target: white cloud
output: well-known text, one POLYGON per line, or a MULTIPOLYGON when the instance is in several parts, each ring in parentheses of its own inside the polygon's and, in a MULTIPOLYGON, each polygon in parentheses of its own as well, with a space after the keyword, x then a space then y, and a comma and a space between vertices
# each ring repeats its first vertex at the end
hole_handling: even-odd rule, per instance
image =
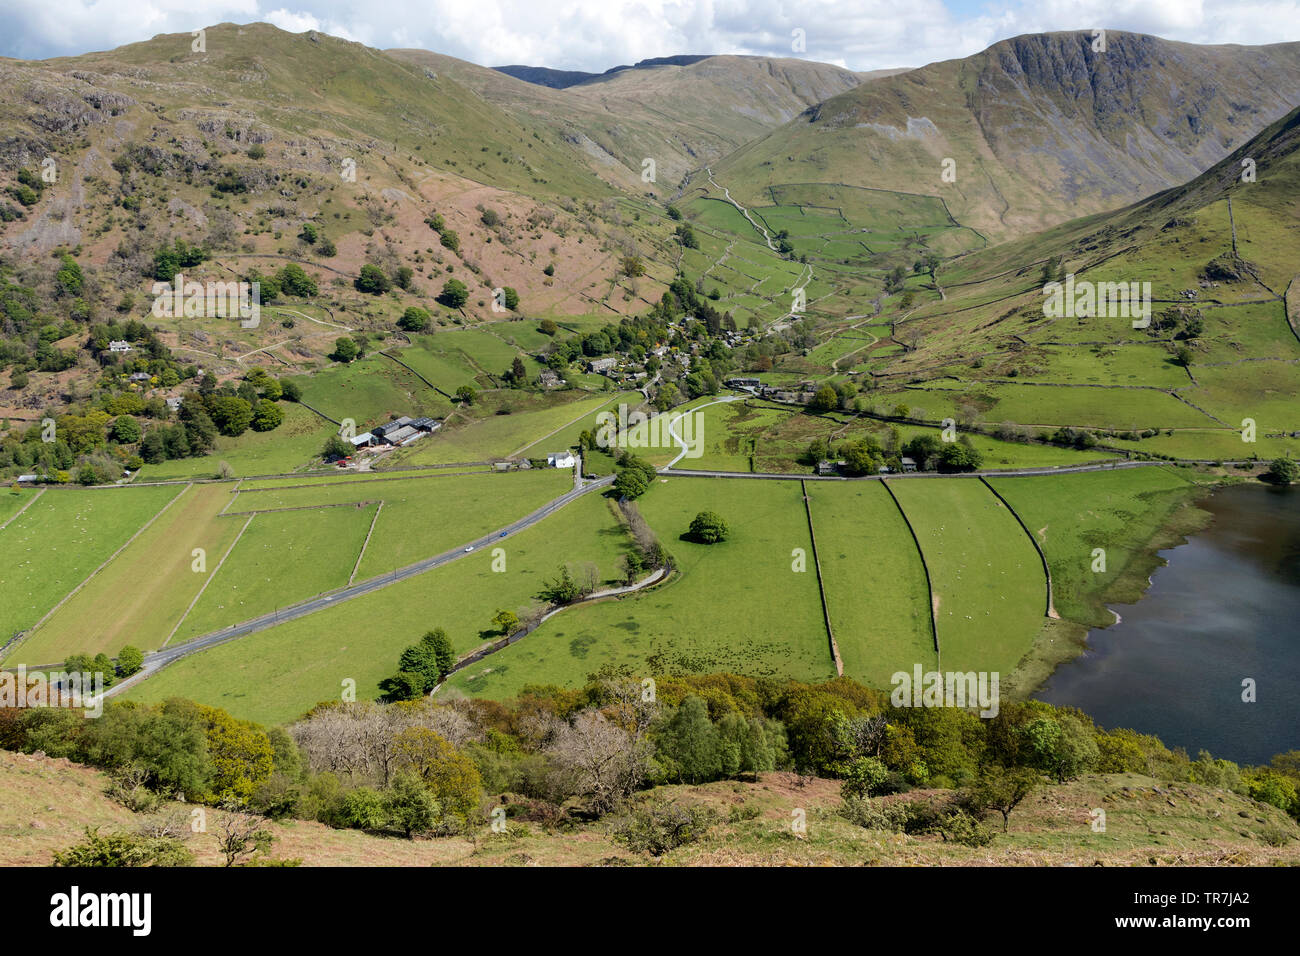
POLYGON ((912 65, 968 55, 1008 36, 1048 30, 1126 29, 1197 43, 1268 43, 1300 38, 1300 0, 1029 0, 981 4, 978 14, 963 0, 823 0, 390 0, 382 4, 339 0, 144 0, 123 10, 98 0, 0 0, 0 17, 8 26, 0 41, 0 55, 28 58, 68 55, 135 42, 163 32, 183 32, 221 22, 267 21, 292 32, 318 30, 379 47, 423 47, 486 65, 515 63, 597 71, 651 57, 682 53, 740 53, 805 57, 861 70, 912 65), (806 31, 806 52, 791 51, 791 31, 806 31))

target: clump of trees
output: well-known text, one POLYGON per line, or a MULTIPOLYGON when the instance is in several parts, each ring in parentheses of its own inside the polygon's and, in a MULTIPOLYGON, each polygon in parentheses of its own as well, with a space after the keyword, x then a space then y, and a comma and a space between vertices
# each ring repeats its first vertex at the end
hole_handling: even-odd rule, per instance
POLYGON ((465 284, 458 279, 450 279, 444 282, 442 291, 438 298, 439 302, 450 309, 460 309, 468 302, 469 292, 465 284))
POLYGON ((618 472, 612 487, 615 496, 622 499, 635 500, 647 491, 657 476, 654 466, 627 451, 623 451, 617 459, 618 472))
MULTIPOLYGON (((266 432, 281 426, 285 415, 278 403, 299 393, 295 384, 273 378, 263 369, 252 369, 243 380, 217 384, 210 375, 199 380, 197 388, 185 392, 175 416, 163 399, 137 390, 105 391, 94 404, 86 403, 54 418, 52 441, 41 423, 0 440, 0 471, 29 470, 57 481, 60 471, 87 485, 118 480, 124 471, 169 460, 208 455, 221 435, 237 437, 249 429, 266 432)), ((179 377, 163 375, 163 382, 179 383, 179 377)))
POLYGON ((418 643, 403 650, 398 662, 398 673, 382 682, 380 686, 386 693, 389 700, 409 700, 418 698, 428 693, 451 673, 456 661, 456 655, 445 629, 436 628, 427 632, 418 643))

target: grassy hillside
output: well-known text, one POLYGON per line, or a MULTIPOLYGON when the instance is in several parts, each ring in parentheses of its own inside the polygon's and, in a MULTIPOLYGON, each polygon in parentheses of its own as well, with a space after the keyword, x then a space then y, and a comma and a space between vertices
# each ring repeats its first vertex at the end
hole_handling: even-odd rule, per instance
MULTIPOLYGON (((612 838, 610 823, 600 822, 557 831, 533 823, 513 822, 505 834, 493 834, 485 824, 470 834, 434 839, 402 840, 305 821, 265 822, 273 837, 269 857, 296 860, 307 866, 484 866, 675 865, 679 866, 922 865, 969 866, 1295 865, 1300 859, 1300 842, 1273 847, 1264 839, 1273 830, 1293 826, 1280 811, 1230 792, 1194 784, 1170 784, 1137 774, 1089 775, 1068 784, 1043 788, 1012 815, 1010 831, 989 848, 967 848, 935 836, 909 836, 861 829, 838 816, 839 782, 772 771, 754 783, 739 781, 657 787, 643 797, 714 810, 722 821, 699 841, 657 859, 631 850, 612 838), (1106 809, 1106 833, 1092 833, 1090 813, 1097 807, 1106 809), (794 809, 804 810, 808 827, 801 837, 790 829, 794 809)), ((80 841, 87 826, 106 832, 132 832, 152 819, 189 811, 189 804, 166 804, 153 815, 135 814, 107 797, 108 775, 64 759, 0 751, 0 866, 46 866, 54 853, 80 841)), ((216 835, 222 811, 208 810, 209 832, 189 835, 185 841, 200 866, 221 865, 216 835)))
POLYGON ((400 49, 387 51, 395 59, 448 76, 525 123, 543 126, 571 148, 575 159, 614 184, 670 197, 684 176, 702 163, 719 158, 829 97, 857 87, 861 77, 842 68, 809 60, 715 55, 687 65, 659 65, 605 75, 579 85, 557 90, 521 80, 507 74, 429 51, 400 49), (641 179, 645 158, 655 159, 655 179, 648 184, 641 179))
POLYGON ((1116 212, 1079 219, 1023 239, 981 249, 943 264, 929 281, 882 298, 880 317, 854 323, 823 321, 825 350, 808 353, 826 379, 854 381, 865 407, 883 413, 902 405, 914 419, 947 419, 1010 439, 1051 438, 1062 427, 1075 429, 1061 444, 1211 461, 1300 455, 1294 393, 1300 385, 1300 336, 1283 295, 1300 269, 1295 243, 1300 175, 1300 114, 1294 110, 1197 178, 1116 212), (1049 316, 1044 284, 1068 277, 1099 290, 1115 283, 1149 283, 1150 323, 1142 329, 1123 311, 1095 306, 1049 316), (1242 180, 1246 161, 1253 162, 1254 180, 1242 180), (1093 438, 1075 443, 1079 429, 1091 432, 1093 438))
POLYGON ((942 196, 958 221, 1001 240, 1083 214, 1105 210, 1191 178, 1292 107, 1300 87, 1300 45, 1197 47, 1144 35, 1107 31, 1105 52, 1094 51, 1092 31, 1026 35, 1003 41, 969 58, 942 62, 868 83, 832 98, 728 157, 716 171, 743 196, 756 202, 767 187, 789 182, 844 183, 942 196), (944 159, 955 160, 955 182, 940 178, 944 159))

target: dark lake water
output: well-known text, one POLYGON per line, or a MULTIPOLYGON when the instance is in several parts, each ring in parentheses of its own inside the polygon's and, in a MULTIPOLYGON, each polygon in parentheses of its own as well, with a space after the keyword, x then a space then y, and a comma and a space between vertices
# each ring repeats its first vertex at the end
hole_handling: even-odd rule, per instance
POLYGON ((1300 747, 1300 490, 1245 484, 1221 489, 1200 506, 1214 514, 1214 522, 1183 545, 1159 553, 1169 564, 1154 571, 1151 587, 1137 604, 1113 606, 1123 620, 1110 627, 1089 632, 1089 650, 1055 672, 1035 696, 1050 703, 1078 706, 1104 728, 1125 727, 1158 735, 1169 747, 1183 745, 1194 759, 1199 748, 1240 763, 1264 763, 1275 753, 1300 747), (1255 679, 1256 703, 1242 702, 1244 678, 1255 679))

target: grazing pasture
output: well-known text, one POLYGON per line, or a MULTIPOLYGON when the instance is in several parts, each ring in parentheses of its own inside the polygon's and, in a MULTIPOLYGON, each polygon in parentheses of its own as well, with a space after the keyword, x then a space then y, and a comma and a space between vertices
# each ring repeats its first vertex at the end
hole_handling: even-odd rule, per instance
POLYGON ((159 648, 181 619, 235 539, 244 521, 219 517, 219 512, 230 502, 230 484, 196 484, 184 488, 174 502, 116 558, 16 648, 8 663, 49 664, 74 653, 107 653, 113 656, 128 643, 147 652, 159 648), (196 571, 196 549, 203 551, 201 569, 196 571))
POLYGON ((222 519, 244 530, 169 643, 179 643, 261 615, 346 584, 357 559, 377 506, 373 504, 365 506, 347 506, 257 514, 251 518, 229 517, 222 519))
POLYGON ((972 478, 902 479, 889 483, 915 531, 930 572, 942 671, 996 671, 1008 676, 1033 643, 1046 617, 1046 583, 1039 556, 1013 515, 979 480, 972 478))
POLYGON ((799 483, 730 479, 672 478, 660 481, 638 502, 641 512, 676 559, 679 572, 669 583, 633 596, 574 608, 554 617, 526 639, 453 676, 451 686, 476 696, 506 698, 532 682, 575 686, 604 665, 627 666, 640 675, 673 670, 722 671, 813 680, 835 675, 811 558, 811 546, 799 483), (694 515, 701 510, 714 510, 726 520, 731 532, 723 542, 709 546, 681 539, 694 515), (794 548, 802 549, 808 561, 806 572, 794 571, 794 548))
POLYGON ((0 596, 0 640, 8 640, 16 633, 33 626, 63 598, 110 557, 182 491, 181 486, 154 486, 93 489, 71 488, 51 488, 0 532, 0 596))
MULTIPOLYGON (((1062 616, 1085 625, 1102 626, 1113 623, 1114 618, 1100 600, 1121 579, 1165 524, 1171 511, 1188 499, 1189 482, 1176 467, 1146 467, 1116 471, 1046 476, 993 478, 989 482, 1007 499, 1038 538, 1052 571, 1055 606, 1062 616), (1097 563, 1096 549, 1103 550, 1104 567, 1097 563)), ((1145 575, 1139 574, 1139 580, 1130 582, 1129 593, 1145 585, 1145 575)))
POLYGON ((903 519, 881 482, 807 482, 821 571, 834 633, 844 665, 844 674, 876 687, 889 688, 891 674, 901 670, 910 672, 916 662, 931 671, 937 662, 932 639, 928 591, 920 555, 903 519))

